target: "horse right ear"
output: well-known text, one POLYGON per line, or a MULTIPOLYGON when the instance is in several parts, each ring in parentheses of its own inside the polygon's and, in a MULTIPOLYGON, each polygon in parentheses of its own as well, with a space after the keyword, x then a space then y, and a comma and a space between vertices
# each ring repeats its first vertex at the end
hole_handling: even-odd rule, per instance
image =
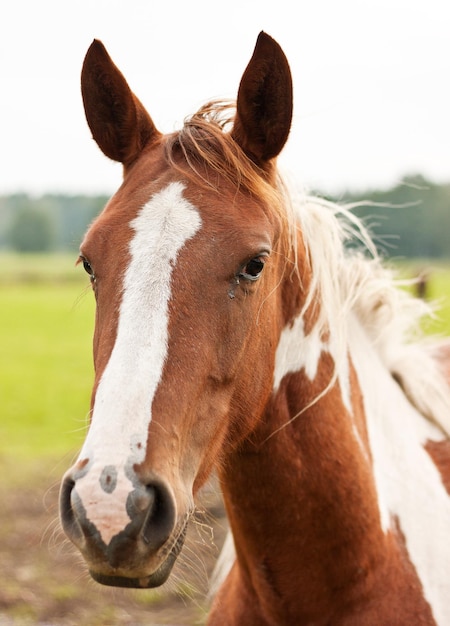
POLYGON ((132 164, 148 143, 157 140, 160 135, 147 112, 141 103, 131 90, 122 74, 113 62, 102 43, 98 40, 94 40, 87 52, 83 65, 81 77, 81 87, 84 107, 87 121, 92 133, 93 137, 104 154, 110 158, 123 164, 125 169, 132 164))
POLYGON ((263 167, 280 153, 286 142, 289 134, 292 118, 293 108, 292 77, 287 59, 278 43, 265 33, 261 32, 258 37, 253 55, 241 79, 237 98, 236 115, 232 131, 232 136, 248 156, 260 166, 263 167))

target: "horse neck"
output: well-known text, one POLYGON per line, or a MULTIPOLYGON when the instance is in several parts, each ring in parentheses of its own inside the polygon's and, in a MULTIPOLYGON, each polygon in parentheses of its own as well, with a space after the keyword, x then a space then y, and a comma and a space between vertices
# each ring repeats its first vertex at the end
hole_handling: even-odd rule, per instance
POLYGON ((332 596, 339 588, 342 601, 361 571, 366 571, 369 563, 377 559, 377 551, 382 538, 376 492, 371 471, 362 398, 352 363, 348 358, 325 394, 321 394, 333 378, 335 364, 330 352, 316 344, 320 339, 311 332, 305 339, 303 322, 297 321, 290 330, 302 334, 297 347, 299 361, 296 371, 282 373, 275 371, 276 386, 255 431, 232 455, 222 473, 224 495, 236 546, 238 565, 232 574, 239 582, 239 588, 245 590, 251 606, 259 605, 270 623, 301 623, 299 616, 323 615, 336 599, 332 596))

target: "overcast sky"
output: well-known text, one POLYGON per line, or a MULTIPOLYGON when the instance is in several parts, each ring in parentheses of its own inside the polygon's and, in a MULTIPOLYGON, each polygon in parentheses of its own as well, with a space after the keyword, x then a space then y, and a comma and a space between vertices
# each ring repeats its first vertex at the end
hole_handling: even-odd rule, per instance
POLYGON ((90 137, 81 102, 79 79, 83 57, 93 38, 100 38, 161 131, 171 131, 180 126, 184 117, 212 97, 235 97, 240 77, 251 55, 258 32, 263 29, 280 42, 290 62, 294 81, 294 124, 282 162, 297 173, 306 186, 335 191, 393 184, 409 173, 420 172, 438 182, 450 180, 450 0, 238 0, 121 0, 13 0, 2 3, 0 22, 0 67, 2 76, 0 106, 0 194, 16 192, 112 193, 120 184, 121 168, 102 155, 90 137))

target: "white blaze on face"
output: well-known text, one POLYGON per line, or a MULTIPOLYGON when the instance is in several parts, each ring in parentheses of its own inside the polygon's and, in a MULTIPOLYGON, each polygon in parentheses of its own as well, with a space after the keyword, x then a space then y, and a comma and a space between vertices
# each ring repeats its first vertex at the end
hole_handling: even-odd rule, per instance
POLYGON ((74 488, 86 512, 86 517, 96 525, 106 544, 130 522, 126 509, 127 496, 133 489, 132 465, 144 461, 153 398, 162 375, 168 344, 168 305, 171 293, 171 277, 178 253, 187 241, 195 235, 202 225, 198 210, 183 197, 183 184, 172 183, 147 201, 130 225, 135 232, 129 247, 131 260, 124 277, 123 294, 119 314, 117 336, 112 352, 97 389, 91 425, 79 459, 88 459, 74 488))

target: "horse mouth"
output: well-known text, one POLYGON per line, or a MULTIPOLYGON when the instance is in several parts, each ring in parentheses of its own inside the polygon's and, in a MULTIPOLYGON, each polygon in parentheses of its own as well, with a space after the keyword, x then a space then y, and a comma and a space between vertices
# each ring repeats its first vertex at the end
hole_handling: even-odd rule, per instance
POLYGON ((143 589, 159 587, 167 581, 177 558, 183 547, 187 529, 187 522, 183 527, 169 550, 169 554, 162 563, 155 571, 148 575, 141 575, 134 577, 131 575, 120 575, 97 572, 91 569, 89 571, 92 578, 97 582, 103 585, 118 587, 143 589))

